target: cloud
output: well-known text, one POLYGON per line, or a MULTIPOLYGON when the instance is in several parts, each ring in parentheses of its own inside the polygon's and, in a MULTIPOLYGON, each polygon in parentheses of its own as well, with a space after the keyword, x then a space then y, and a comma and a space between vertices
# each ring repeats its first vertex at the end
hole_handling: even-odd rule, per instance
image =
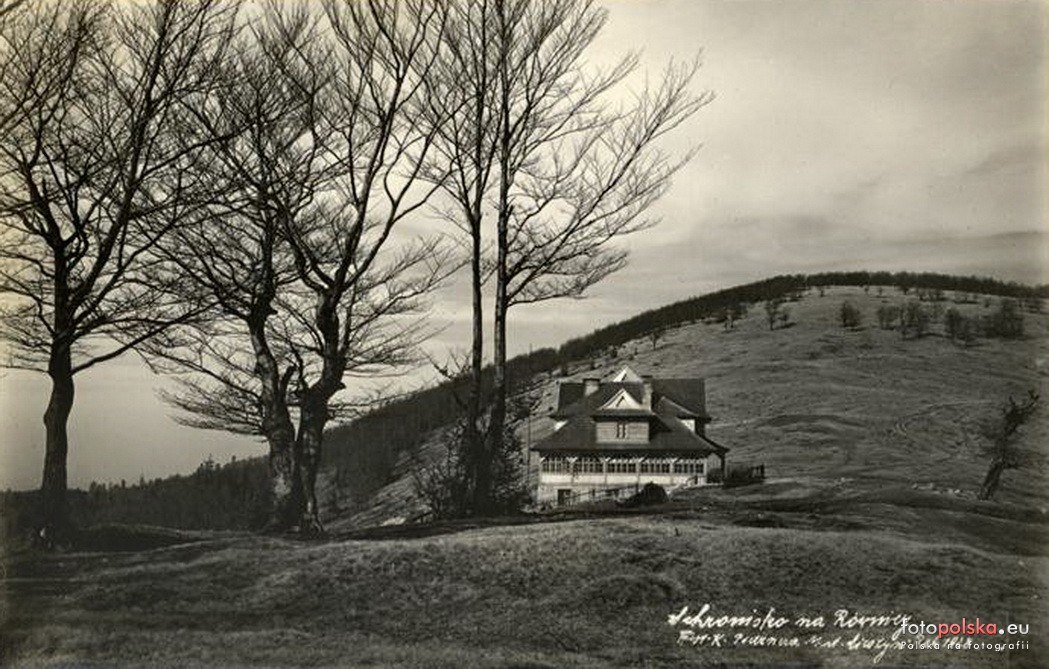
POLYGON ((1046 157, 1044 144, 1036 139, 1025 143, 994 147, 984 157, 973 164, 962 172, 962 176, 979 178, 990 176, 999 176, 1003 175, 1012 176, 1025 173, 1044 174, 1046 170, 1046 157))

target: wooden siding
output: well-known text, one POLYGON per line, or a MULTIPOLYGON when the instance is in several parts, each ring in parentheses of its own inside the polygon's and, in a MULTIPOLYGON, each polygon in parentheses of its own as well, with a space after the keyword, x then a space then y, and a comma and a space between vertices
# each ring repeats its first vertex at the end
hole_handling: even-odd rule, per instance
POLYGON ((596 422, 596 443, 622 442, 639 443, 647 443, 649 439, 649 425, 647 420, 602 420, 596 422), (621 422, 625 422, 627 426, 627 435, 624 439, 617 437, 617 425, 621 422))

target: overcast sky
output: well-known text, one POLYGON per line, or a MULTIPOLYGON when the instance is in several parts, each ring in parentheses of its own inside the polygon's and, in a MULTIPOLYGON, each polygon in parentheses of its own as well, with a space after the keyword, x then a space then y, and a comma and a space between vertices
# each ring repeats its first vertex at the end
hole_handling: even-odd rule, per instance
MULTIPOLYGON (((631 265, 593 290, 589 299, 519 308, 511 321, 511 353, 553 345, 643 310, 705 292, 781 273, 855 269, 907 270, 986 275, 1032 283, 1047 283, 1046 22, 1046 4, 1037 1, 807 0, 782 1, 620 0, 608 3, 611 19, 590 57, 595 64, 608 63, 627 50, 641 50, 643 67, 655 76, 668 59, 703 55, 697 86, 715 91, 717 98, 671 138, 672 146, 703 145, 654 212, 663 220, 657 229, 630 239, 631 265)), ((191 471, 209 453, 219 460, 265 452, 261 443, 177 426, 154 394, 158 381, 130 356, 81 375, 71 424, 70 481, 74 485, 191 471)), ((38 486, 43 457, 41 417, 47 397, 47 379, 9 371, 0 378, 0 488, 38 486)), ((458 284, 440 295, 432 321, 444 330, 429 343, 435 354, 466 346, 468 295, 458 284)))

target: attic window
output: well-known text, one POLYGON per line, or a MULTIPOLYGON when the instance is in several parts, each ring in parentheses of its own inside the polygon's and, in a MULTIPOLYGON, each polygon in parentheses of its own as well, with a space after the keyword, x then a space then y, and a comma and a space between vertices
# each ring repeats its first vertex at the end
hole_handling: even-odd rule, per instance
POLYGON ((616 439, 626 439, 628 435, 628 421, 617 421, 616 426, 616 439))

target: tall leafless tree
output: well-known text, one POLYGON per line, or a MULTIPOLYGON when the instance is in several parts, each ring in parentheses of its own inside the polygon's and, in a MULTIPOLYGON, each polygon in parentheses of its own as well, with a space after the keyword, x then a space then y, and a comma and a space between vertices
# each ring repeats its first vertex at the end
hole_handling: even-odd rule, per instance
POLYGON ((260 434, 269 441, 275 529, 321 530, 316 486, 325 426, 346 405, 335 398, 345 387, 345 376, 384 372, 410 362, 424 330, 413 317, 428 293, 454 269, 437 241, 396 237, 394 227, 422 206, 436 186, 416 178, 433 140, 432 117, 415 114, 445 16, 437 3, 328 2, 323 15, 306 6, 287 7, 273 1, 239 46, 222 102, 199 113, 200 128, 208 137, 235 135, 232 141, 215 145, 212 163, 203 166, 212 176, 214 192, 209 205, 199 210, 196 222, 171 238, 169 262, 186 277, 189 301, 216 302, 212 320, 184 328, 153 347, 153 356, 183 375, 181 389, 168 398, 189 413, 191 424, 260 434))
MULTIPOLYGON (((446 93, 439 98, 451 105, 452 117, 441 137, 442 156, 454 169, 446 191, 455 203, 456 218, 469 237, 473 259, 472 284, 473 304, 472 403, 480 396, 483 327, 482 284, 490 276, 494 278, 493 327, 494 385, 487 434, 473 437, 474 509, 483 514, 490 493, 490 458, 502 447, 507 407, 507 319, 512 306, 565 297, 579 297, 593 285, 625 265, 627 252, 614 246, 615 241, 656 223, 644 213, 666 190, 673 174, 692 154, 673 158, 658 147, 661 139, 711 100, 711 94, 691 92, 697 63, 669 66, 657 86, 634 92, 631 105, 625 84, 638 65, 635 57, 627 56, 606 70, 587 73, 584 56, 606 23, 607 12, 588 0, 462 0, 454 4, 456 16, 445 36, 448 56, 443 70, 446 93), (487 234, 495 258, 481 259, 487 234)), ((479 408, 470 404, 471 420, 480 414, 479 408)))
MULTIPOLYGON (((447 29, 444 34, 442 57, 438 62, 433 82, 436 92, 432 97, 431 117, 442 118, 432 164, 426 172, 434 182, 441 184, 447 198, 438 210, 462 231, 468 247, 472 320, 471 347, 468 362, 441 370, 450 378, 460 376, 465 368, 469 377, 468 396, 462 403, 464 412, 461 440, 464 448, 462 470, 468 481, 460 488, 463 495, 473 498, 486 439, 483 418, 484 312, 483 287, 490 269, 485 263, 483 225, 487 212, 486 204, 490 194, 497 147, 497 136, 491 62, 494 57, 490 2, 453 2, 447 29)), ((473 506, 473 500, 461 500, 458 504, 462 509, 473 506)))
POLYGON ((156 245, 170 229, 187 183, 178 174, 194 160, 201 146, 172 144, 166 140, 185 120, 185 99, 208 88, 213 67, 232 34, 234 8, 217 0, 188 3, 165 0, 122 6, 84 0, 72 2, 31 2, 4 15, 0 40, 0 250, 0 289, 7 298, 2 311, 3 336, 12 345, 9 365, 48 373, 52 391, 45 415, 46 449, 41 493, 44 528, 61 532, 66 528, 68 418, 74 402, 74 375, 129 351, 193 312, 162 285, 150 287, 144 279, 153 269, 156 245))

